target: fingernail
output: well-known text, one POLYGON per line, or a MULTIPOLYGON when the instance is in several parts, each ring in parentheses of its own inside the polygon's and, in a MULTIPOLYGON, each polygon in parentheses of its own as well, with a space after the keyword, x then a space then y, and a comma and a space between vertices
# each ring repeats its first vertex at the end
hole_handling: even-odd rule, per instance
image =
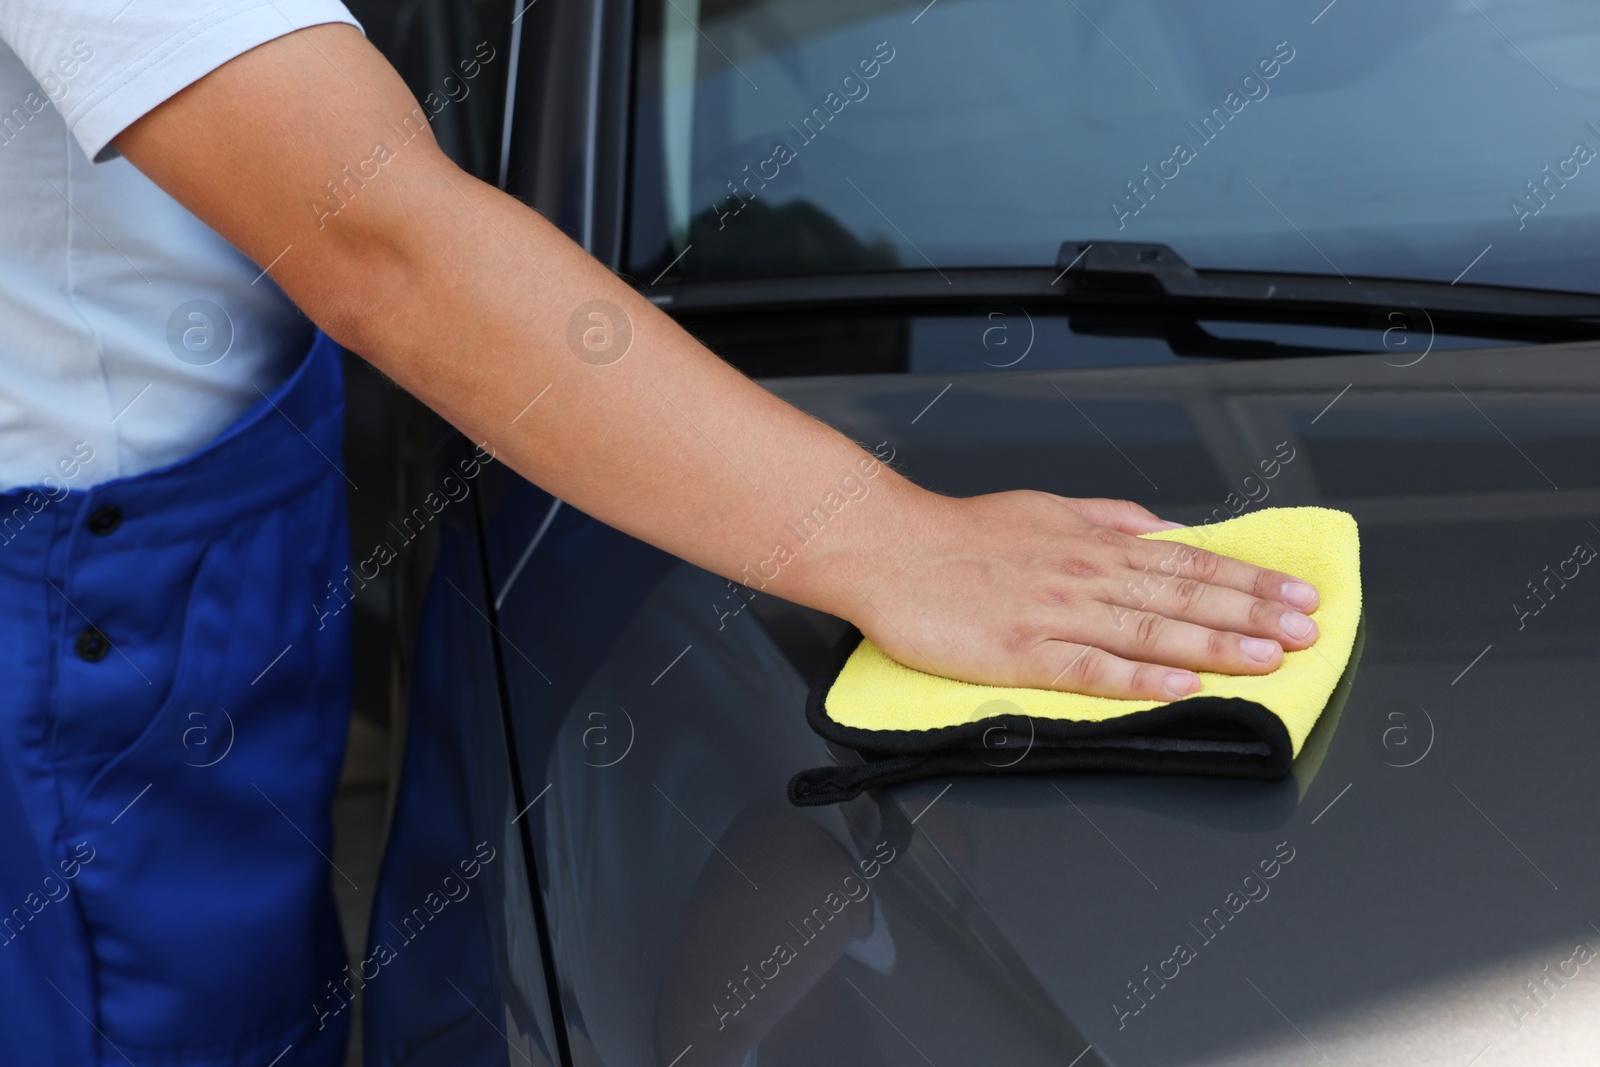
POLYGON ((1282 613, 1280 623, 1282 630, 1291 637, 1297 640, 1303 641, 1307 639, 1314 633, 1315 627, 1313 622, 1306 616, 1293 612, 1282 613))
POLYGON ((1246 657, 1258 663, 1268 663, 1281 647, 1272 640, 1245 637, 1240 640, 1240 649, 1246 657))
POLYGON ((1188 527, 1184 524, 1170 521, 1163 521, 1159 529, 1164 530, 1169 530, 1184 529, 1188 527))
POLYGON ((1309 609, 1317 602, 1317 592, 1314 587, 1307 583, 1296 580, 1284 582, 1281 591, 1283 599, 1288 603, 1303 610, 1309 609))
POLYGON ((1175 698, 1181 698, 1189 695, 1200 687, 1200 681, 1198 677, 1190 672, 1175 671, 1168 674, 1166 681, 1166 690, 1175 698))

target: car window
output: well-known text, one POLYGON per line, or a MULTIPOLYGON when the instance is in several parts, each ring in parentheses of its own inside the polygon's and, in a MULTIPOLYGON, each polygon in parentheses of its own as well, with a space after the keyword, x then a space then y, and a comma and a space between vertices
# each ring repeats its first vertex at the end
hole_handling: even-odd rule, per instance
POLYGON ((1167 242, 1194 267, 1414 278, 1595 291, 1600 268, 1600 6, 1586 0, 1411 0, 1399 5, 1133 0, 642 0, 636 69, 627 268, 637 276, 703 280, 863 270, 1052 265, 1064 240, 1167 242))

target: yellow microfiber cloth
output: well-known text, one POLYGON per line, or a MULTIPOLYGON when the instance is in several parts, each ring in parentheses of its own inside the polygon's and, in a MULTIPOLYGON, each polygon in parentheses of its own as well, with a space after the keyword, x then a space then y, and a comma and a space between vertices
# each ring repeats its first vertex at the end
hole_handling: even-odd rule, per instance
MULTIPOLYGON (((861 751, 867 762, 800 772, 789 783, 790 800, 803 806, 848 800, 868 788, 934 775, 1083 769, 1276 778, 1286 775, 1349 663, 1361 614, 1358 530, 1348 513, 1319 507, 1264 509, 1220 523, 1145 535, 1149 539, 1197 547, 1304 578, 1319 589, 1318 641, 1306 650, 1285 653, 1281 667, 1263 677, 1200 673, 1202 689, 1181 701, 1120 700, 1039 689, 984 686, 930 675, 899 664, 854 630, 840 644, 836 667, 811 690, 807 719, 820 736, 861 751)), ((1144 587, 1153 595, 1178 564, 1151 570, 1144 587)))

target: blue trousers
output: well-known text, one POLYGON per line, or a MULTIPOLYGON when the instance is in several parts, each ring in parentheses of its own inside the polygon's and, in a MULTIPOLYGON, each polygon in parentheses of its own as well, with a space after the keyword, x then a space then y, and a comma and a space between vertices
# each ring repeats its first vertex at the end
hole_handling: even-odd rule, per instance
POLYGON ((267 1066, 341 1064, 349 1013, 318 1018, 345 963, 331 888, 331 803, 341 765, 350 698, 349 612, 318 613, 348 559, 345 480, 340 470, 343 400, 338 347, 320 333, 295 375, 202 452, 160 470, 63 494, 60 483, 0 496, 0 1065, 267 1066))

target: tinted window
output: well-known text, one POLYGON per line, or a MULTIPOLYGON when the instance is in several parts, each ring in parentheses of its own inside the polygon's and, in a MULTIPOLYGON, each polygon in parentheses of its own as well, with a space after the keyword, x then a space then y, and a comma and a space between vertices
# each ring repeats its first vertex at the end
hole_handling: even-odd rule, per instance
POLYGON ((1593 291, 1600 269, 1600 6, 1586 0, 1409 0, 1404 4, 1293 4, 1240 0, 1200 4, 1134 0, 913 0, 643 0, 637 82, 628 268, 647 282, 681 254, 672 274, 689 280, 884 268, 1049 265, 1068 238, 1168 242, 1194 266, 1453 280, 1471 263, 1470 281, 1593 291))

